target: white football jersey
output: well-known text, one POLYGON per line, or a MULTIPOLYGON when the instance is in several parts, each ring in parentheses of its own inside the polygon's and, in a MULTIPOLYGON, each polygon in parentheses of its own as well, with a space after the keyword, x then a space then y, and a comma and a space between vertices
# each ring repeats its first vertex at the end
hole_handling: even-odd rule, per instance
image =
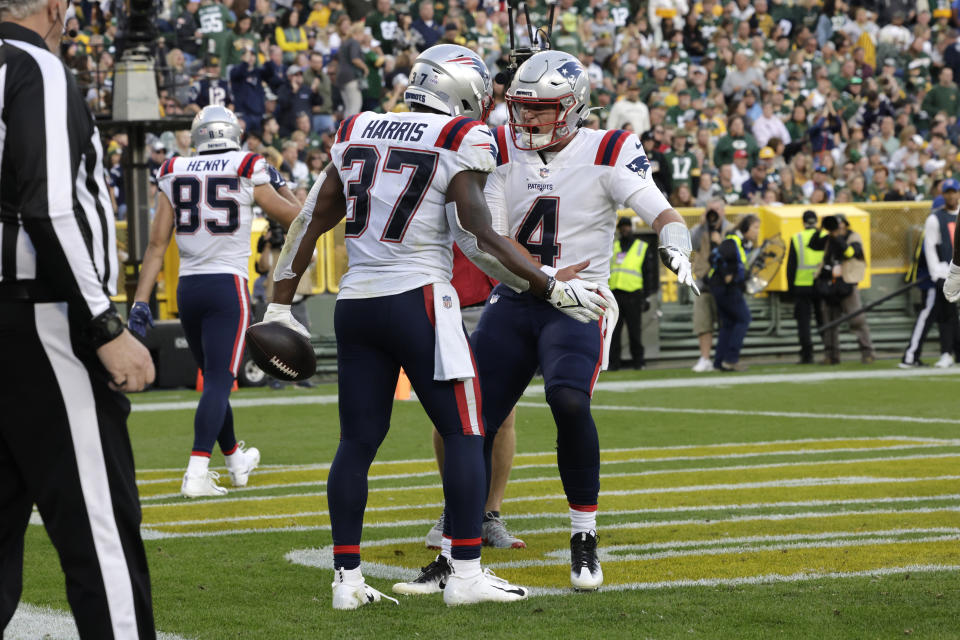
POLYGON ((649 223, 668 205, 653 182, 649 162, 637 136, 626 131, 580 129, 568 145, 544 163, 538 151, 524 151, 516 148, 507 125, 494 129, 497 147, 497 168, 488 179, 484 193, 492 215, 494 229, 500 234, 514 238, 544 265, 561 268, 589 259, 591 264, 579 274, 584 279, 605 286, 609 280, 610 248, 616 224, 616 211, 632 196, 647 189, 650 205, 636 212, 649 223))
POLYGON ((485 125, 471 118, 412 112, 379 114, 364 112, 343 121, 338 131, 331 158, 343 182, 347 211, 345 235, 349 266, 340 283, 339 298, 363 298, 393 295, 433 283, 450 281, 452 273, 452 236, 445 214, 446 192, 451 179, 460 171, 471 170, 488 173, 495 168, 493 136, 485 125))
POLYGON ((228 151, 189 157, 175 157, 166 161, 157 171, 158 185, 174 207, 175 235, 180 257, 179 276, 226 273, 248 278, 251 247, 250 235, 253 217, 254 187, 270 182, 264 158, 258 154, 241 151, 228 151))

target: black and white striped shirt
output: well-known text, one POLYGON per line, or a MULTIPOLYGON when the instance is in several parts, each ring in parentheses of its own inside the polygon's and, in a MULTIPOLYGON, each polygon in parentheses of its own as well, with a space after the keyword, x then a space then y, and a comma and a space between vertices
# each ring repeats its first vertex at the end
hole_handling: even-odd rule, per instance
POLYGON ((0 208, 0 301, 10 292, 30 292, 27 298, 42 302, 42 298, 69 302, 72 317, 79 321, 97 316, 111 307, 110 295, 116 294, 117 258, 114 213, 105 182, 102 147, 96 125, 72 76, 35 31, 5 21, 0 24, 0 208))

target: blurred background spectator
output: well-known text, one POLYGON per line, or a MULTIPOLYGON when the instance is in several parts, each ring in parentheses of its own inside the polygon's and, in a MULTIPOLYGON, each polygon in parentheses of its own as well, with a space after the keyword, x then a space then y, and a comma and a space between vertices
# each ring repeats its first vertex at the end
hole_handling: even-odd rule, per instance
MULTIPOLYGON (((959 7, 947 8, 938 3, 874 2, 849 4, 843 0, 633 0, 558 0, 553 46, 578 56, 588 70, 593 92, 587 127, 627 128, 642 137, 657 184, 676 206, 702 206, 715 197, 730 205, 760 202, 794 204, 926 199, 936 181, 960 177, 960 92, 954 80, 960 70, 959 7)), ((298 130, 298 161, 312 171, 307 153, 329 154, 330 135, 342 119, 363 109, 383 111, 405 109, 402 98, 411 62, 420 51, 437 42, 456 42, 479 52, 495 74, 507 63, 509 37, 505 3, 482 0, 393 1, 389 0, 158 0, 156 55, 162 114, 189 114, 209 103, 232 105, 258 142, 279 152, 298 130)), ((73 3, 61 49, 63 60, 99 117, 109 115, 116 52, 119 2, 73 3)), ((504 86, 495 84, 497 103, 489 123, 505 124, 504 86)), ((544 26, 547 13, 544 3, 530 4, 532 26, 544 26)), ((519 45, 530 42, 522 14, 515 25, 519 45)), ((177 145, 169 135, 164 140, 170 153, 177 145)))

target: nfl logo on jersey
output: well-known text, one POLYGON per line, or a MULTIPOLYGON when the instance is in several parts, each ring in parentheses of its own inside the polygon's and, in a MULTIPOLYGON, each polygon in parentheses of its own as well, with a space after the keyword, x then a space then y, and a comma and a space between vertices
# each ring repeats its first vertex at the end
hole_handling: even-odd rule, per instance
POLYGON ((449 295, 446 295, 442 296, 442 303, 444 308, 448 309, 452 308, 452 299, 449 295))
POLYGON ((545 167, 539 169, 539 174, 541 178, 545 179, 549 177, 550 173, 550 169, 545 167))

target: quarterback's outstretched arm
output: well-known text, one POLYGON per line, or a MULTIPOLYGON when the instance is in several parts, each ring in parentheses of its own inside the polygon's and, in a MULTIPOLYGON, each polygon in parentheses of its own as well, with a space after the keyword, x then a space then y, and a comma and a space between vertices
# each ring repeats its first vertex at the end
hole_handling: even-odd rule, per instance
POLYGON ((591 289, 591 284, 578 280, 559 282, 542 271, 518 250, 510 240, 497 233, 491 225, 491 216, 485 202, 483 187, 487 174, 477 171, 461 171, 452 178, 447 190, 447 218, 457 244, 466 256, 488 275, 519 291, 529 289, 566 314, 582 322, 593 322, 603 315, 608 303, 591 289))
POLYGON ((632 209, 649 224, 659 239, 659 255, 664 265, 676 274, 680 283, 688 285, 698 296, 700 292, 694 281, 689 257, 692 250, 692 245, 689 230, 679 213, 671 207, 661 192, 653 185, 637 191, 628 198, 625 204, 632 209))

